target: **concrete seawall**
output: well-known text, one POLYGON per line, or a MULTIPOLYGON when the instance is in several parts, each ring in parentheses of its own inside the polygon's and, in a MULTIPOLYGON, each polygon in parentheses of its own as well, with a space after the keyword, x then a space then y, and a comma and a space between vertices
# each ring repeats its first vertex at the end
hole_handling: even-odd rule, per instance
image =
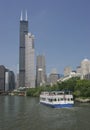
POLYGON ((75 101, 82 102, 80 103, 85 103, 90 102, 90 98, 84 98, 86 99, 80 98, 75 98, 75 101))

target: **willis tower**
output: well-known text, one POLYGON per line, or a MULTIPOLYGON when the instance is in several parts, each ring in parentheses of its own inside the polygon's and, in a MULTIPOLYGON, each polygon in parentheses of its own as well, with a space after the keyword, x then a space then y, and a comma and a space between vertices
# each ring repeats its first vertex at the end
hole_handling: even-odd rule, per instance
POLYGON ((20 39, 19 52, 19 87, 25 87, 25 35, 29 34, 28 33, 28 24, 27 15, 27 11, 25 15, 25 19, 24 21, 22 17, 22 13, 21 11, 20 25, 20 39))

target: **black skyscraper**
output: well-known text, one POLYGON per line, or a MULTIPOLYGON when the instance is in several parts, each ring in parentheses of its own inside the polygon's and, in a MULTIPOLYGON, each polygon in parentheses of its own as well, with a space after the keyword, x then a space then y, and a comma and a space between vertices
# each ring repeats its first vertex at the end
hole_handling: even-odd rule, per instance
POLYGON ((0 91, 5 91, 5 74, 6 68, 2 65, 0 65, 0 91))
POLYGON ((27 14, 26 12, 26 16, 25 20, 22 19, 22 15, 21 13, 20 26, 20 41, 19 54, 19 87, 24 87, 25 85, 25 36, 28 32, 28 23, 27 18, 27 14))

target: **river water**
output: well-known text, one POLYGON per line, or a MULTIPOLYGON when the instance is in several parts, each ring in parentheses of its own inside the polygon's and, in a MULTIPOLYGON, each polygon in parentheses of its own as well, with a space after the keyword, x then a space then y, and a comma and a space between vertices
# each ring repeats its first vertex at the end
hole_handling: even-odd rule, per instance
POLYGON ((41 104, 39 104, 39 99, 37 98, 26 97, 12 96, 0 96, 0 130, 90 130, 90 104, 88 103, 75 103, 75 106, 72 108, 64 108, 56 109, 45 106, 41 104))

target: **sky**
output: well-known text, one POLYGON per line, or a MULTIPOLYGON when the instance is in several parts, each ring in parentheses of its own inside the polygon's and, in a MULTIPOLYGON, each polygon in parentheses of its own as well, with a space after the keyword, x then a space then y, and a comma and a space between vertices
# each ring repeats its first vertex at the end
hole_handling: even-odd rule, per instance
POLYGON ((19 62, 19 35, 20 15, 22 10, 23 12, 23 18, 25 15, 25 11, 26 9, 28 14, 29 28, 29 32, 31 32, 35 37, 35 56, 40 54, 44 54, 46 59, 46 68, 48 75, 54 67, 55 68, 56 68, 58 73, 62 74, 66 66, 70 66, 75 70, 77 66, 79 66, 81 61, 85 58, 86 58, 90 59, 90 0, 0 0, 0 65, 3 65, 16 73, 17 71, 18 66, 19 62))

